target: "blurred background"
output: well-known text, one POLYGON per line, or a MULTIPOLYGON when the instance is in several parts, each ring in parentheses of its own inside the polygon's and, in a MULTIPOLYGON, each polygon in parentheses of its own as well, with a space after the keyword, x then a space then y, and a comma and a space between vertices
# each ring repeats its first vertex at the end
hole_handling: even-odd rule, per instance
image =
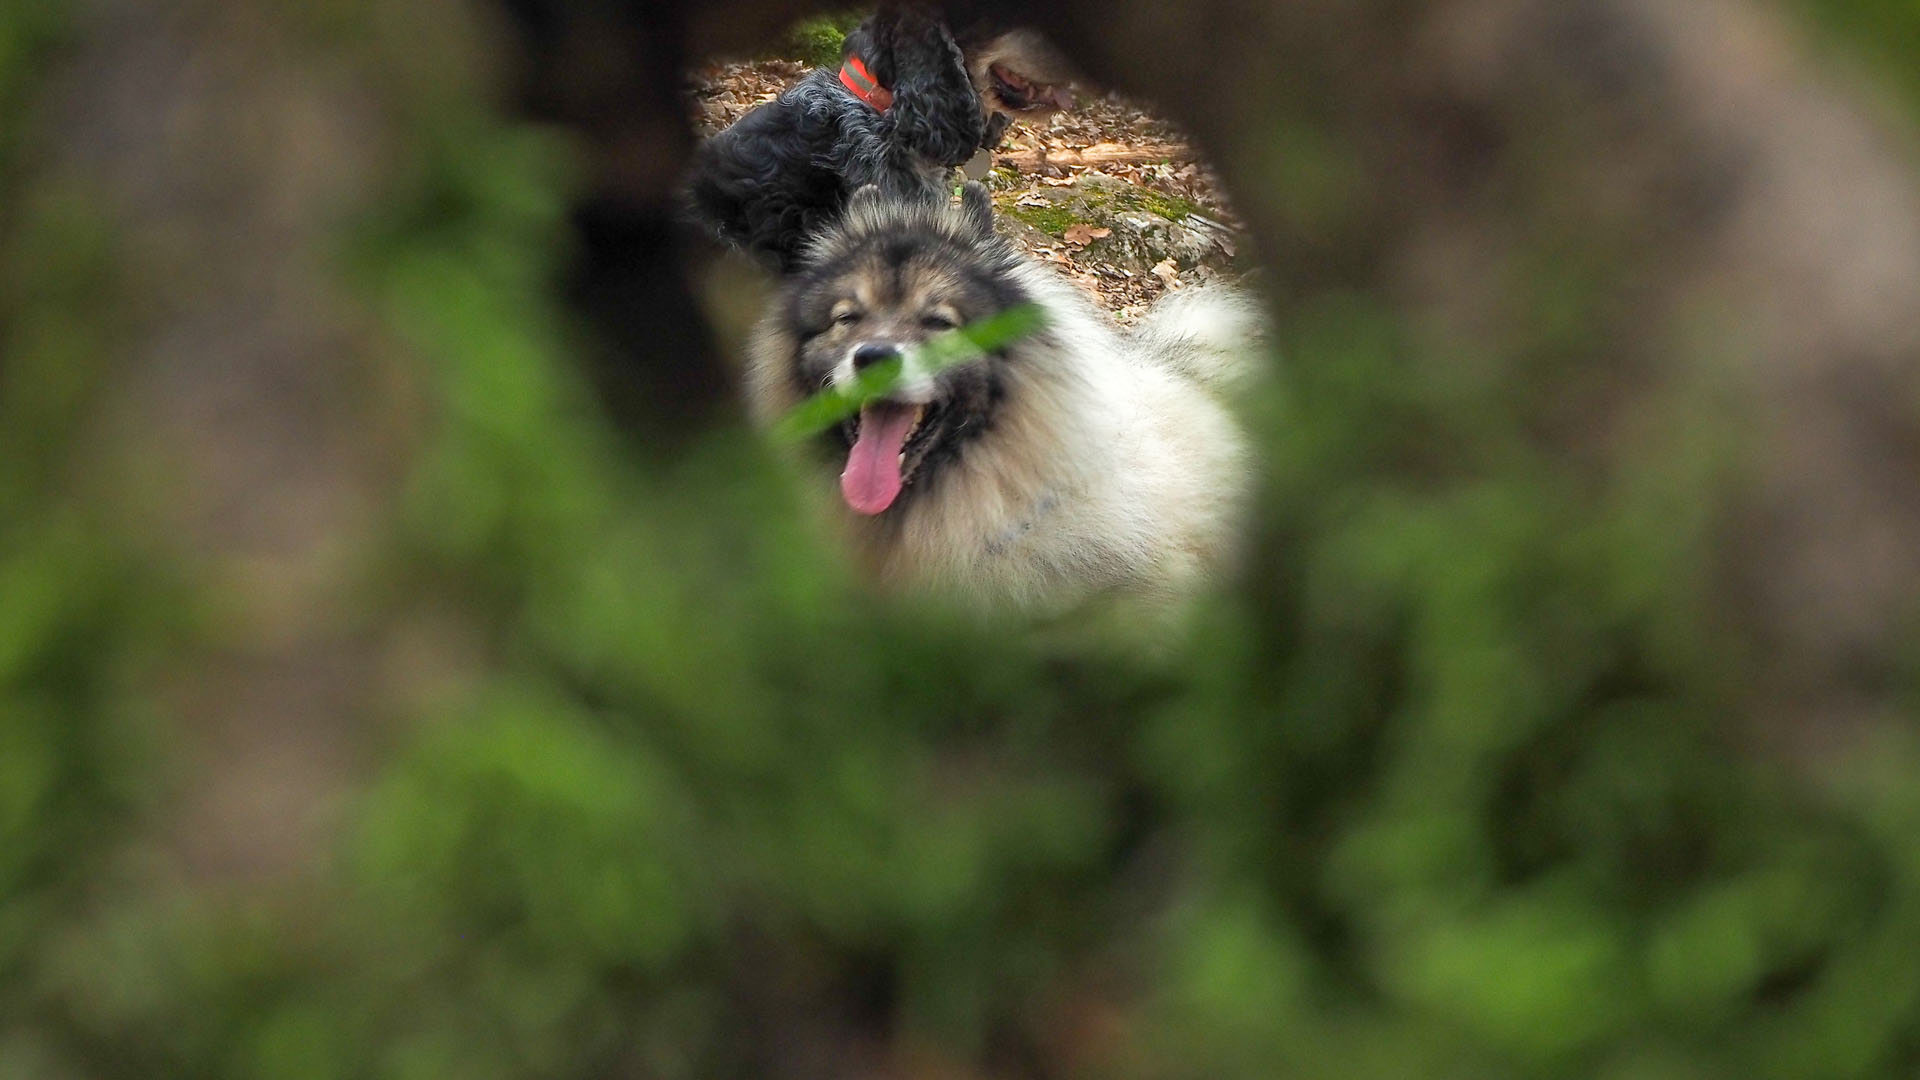
POLYGON ((493 1078, 1852 1078, 1920 1075, 1920 483, 1920 10, 1906 0, 1371 0, 1349 4, 1071 0, 1029 13, 1091 74, 1178 119, 1218 165, 1278 327, 1272 377, 1239 405, 1262 455, 1249 558, 1165 656, 1007 633, 869 595, 734 406, 728 350, 757 301, 672 226, 671 189, 694 135, 686 72, 713 55, 806 59, 832 29, 800 2, 7 0, 0 33, 0 1077, 493 1078))

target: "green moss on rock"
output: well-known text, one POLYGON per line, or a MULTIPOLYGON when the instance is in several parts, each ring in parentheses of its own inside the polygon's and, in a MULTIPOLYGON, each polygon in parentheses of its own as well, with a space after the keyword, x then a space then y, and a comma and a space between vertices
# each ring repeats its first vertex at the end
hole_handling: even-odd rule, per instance
POLYGON ((1076 185, 1076 193, 1091 210, 1101 210, 1111 213, 1134 211, 1150 213, 1177 223, 1200 211, 1198 205, 1190 200, 1134 185, 1102 179, 1101 181, 1076 185))
POLYGON ((1138 188, 1134 197, 1139 204, 1137 208, 1180 223, 1199 211, 1199 206, 1191 200, 1181 197, 1162 193, 1151 189, 1138 188))
POLYGON ((1058 205, 1052 205, 1039 207, 1014 204, 1002 208, 1005 213, 1039 230, 1057 238, 1063 235, 1065 230, 1082 219, 1069 209, 1058 205))

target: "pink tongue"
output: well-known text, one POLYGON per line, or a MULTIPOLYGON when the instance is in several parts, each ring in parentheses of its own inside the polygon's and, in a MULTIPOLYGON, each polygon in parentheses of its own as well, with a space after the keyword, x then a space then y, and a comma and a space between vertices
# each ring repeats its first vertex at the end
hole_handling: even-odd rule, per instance
POLYGON ((871 516, 885 511, 896 499, 903 485, 899 457, 916 419, 917 408, 886 403, 872 403, 862 408, 856 442, 850 452, 841 479, 842 494, 848 505, 857 512, 871 516))

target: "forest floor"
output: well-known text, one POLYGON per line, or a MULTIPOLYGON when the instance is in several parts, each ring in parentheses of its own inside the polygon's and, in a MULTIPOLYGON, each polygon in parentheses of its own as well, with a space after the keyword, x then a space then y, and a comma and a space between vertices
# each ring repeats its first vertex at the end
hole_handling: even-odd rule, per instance
MULTIPOLYGON (((993 192, 1003 232, 1032 255, 1053 264, 1123 322, 1132 318, 1162 293, 1240 271, 1238 226, 1218 181, 1185 136, 1169 122, 1116 95, 1081 94, 1074 110, 1012 126, 994 156, 994 168, 984 181, 993 192)), ((693 120, 702 137, 722 130, 754 107, 769 101, 812 69, 792 60, 712 63, 690 73, 693 120)))

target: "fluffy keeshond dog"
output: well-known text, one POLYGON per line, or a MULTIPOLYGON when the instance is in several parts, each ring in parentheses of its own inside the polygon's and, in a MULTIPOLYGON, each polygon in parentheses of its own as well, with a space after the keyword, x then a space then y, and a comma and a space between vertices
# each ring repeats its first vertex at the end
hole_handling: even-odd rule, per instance
POLYGON ((871 364, 905 355, 910 361, 892 392, 813 440, 838 482, 844 517, 866 569, 882 584, 938 591, 984 609, 1040 616, 1065 614, 1104 597, 1129 597, 1174 610, 1228 559, 1250 477, 1246 442, 1215 393, 1245 368, 1261 324, 1253 306, 1233 290, 1217 286, 1168 294, 1137 327, 1124 332, 1063 277, 996 235, 990 195, 975 182, 964 187, 959 206, 887 199, 872 187, 855 193, 844 216, 816 239, 757 329, 749 357, 748 392, 756 417, 769 424, 821 389, 846 383, 871 364), (1044 319, 1040 328, 1004 347, 936 372, 912 369, 912 347, 935 335, 1021 305, 1032 305, 1044 319))

